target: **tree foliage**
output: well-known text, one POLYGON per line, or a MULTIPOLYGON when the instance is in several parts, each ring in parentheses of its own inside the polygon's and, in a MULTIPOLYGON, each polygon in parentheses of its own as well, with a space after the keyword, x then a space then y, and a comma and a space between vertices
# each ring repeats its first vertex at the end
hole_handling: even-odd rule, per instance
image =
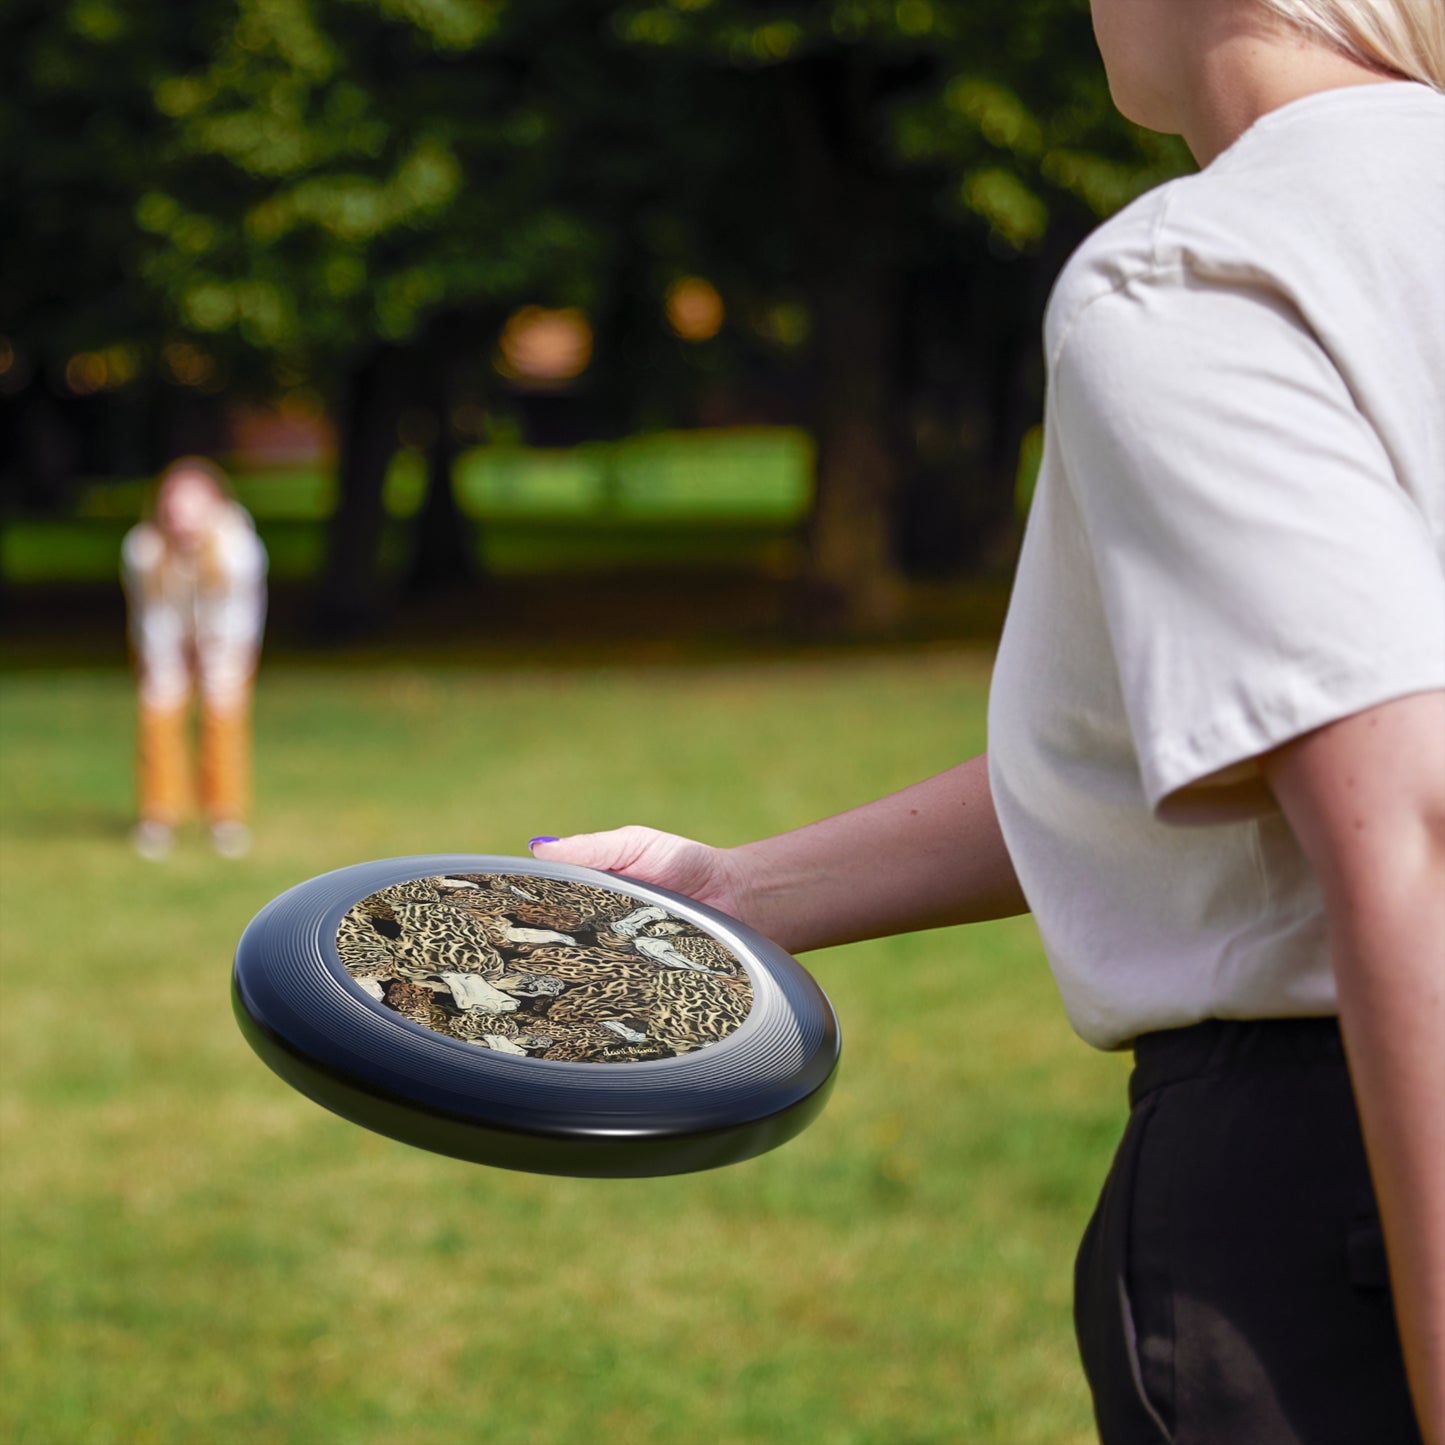
POLYGON ((592 425, 604 429, 684 419, 699 387, 761 374, 821 444, 813 571, 854 622, 887 619, 910 496, 982 533, 1005 517, 1018 439, 1038 408, 1033 339, 1049 276, 1083 229, 1182 165, 1178 146, 1132 129, 1113 114, 1090 35, 1086 0, 217 0, 145 10, 108 0, 16 1, 9 12, 3 146, 8 175, 1 330, 36 356, 124 339, 146 357, 178 336, 221 358, 238 381, 319 388, 342 413, 343 481, 356 515, 339 519, 338 552, 374 549, 381 460, 401 408, 430 398, 444 469, 449 403, 462 391, 497 386, 487 363, 503 318, 527 302, 581 308, 596 327, 592 425), (687 274, 709 276, 728 302, 729 329, 683 363, 661 317, 662 292, 687 274))

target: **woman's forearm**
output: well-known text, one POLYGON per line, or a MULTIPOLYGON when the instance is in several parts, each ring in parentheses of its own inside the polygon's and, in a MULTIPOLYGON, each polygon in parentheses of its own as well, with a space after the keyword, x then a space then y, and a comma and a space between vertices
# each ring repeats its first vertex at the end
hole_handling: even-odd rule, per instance
POLYGON ((1341 1021, 1390 1259, 1392 1288, 1408 1372, 1427 1445, 1445 1445, 1445 842, 1419 851, 1413 868, 1404 864, 1387 897, 1356 901, 1345 916, 1332 920, 1332 942, 1341 1021))
POLYGON ((1319 881, 1326 909, 1342 1028, 1387 1244, 1396 1312, 1414 1399, 1427 1445, 1445 1445, 1445 691, 1398 698, 1297 739, 1263 761, 1267 777, 1319 881))
POLYGON ((945 772, 855 809, 781 835, 728 850, 727 855, 749 922, 793 952, 895 933, 1009 916, 1028 911, 999 827, 989 786, 986 754, 945 772))

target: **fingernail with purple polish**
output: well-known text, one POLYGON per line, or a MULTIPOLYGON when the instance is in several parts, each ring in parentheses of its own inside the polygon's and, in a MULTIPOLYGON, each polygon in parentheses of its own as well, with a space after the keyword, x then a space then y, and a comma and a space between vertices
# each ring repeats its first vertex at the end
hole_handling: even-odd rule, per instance
POLYGON ((558 837, 550 836, 541 836, 530 839, 528 845, 529 850, 539 844, 551 843, 559 841, 558 837))

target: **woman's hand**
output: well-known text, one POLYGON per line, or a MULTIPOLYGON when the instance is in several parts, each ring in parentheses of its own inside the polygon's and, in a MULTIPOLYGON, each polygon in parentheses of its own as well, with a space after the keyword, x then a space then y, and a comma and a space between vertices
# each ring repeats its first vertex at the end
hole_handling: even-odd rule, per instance
POLYGON ((1028 910, 1000 832, 989 789, 986 757, 981 755, 942 774, 855 809, 781 835, 725 850, 638 826, 556 840, 534 840, 533 853, 541 860, 571 863, 621 873, 687 895, 735 917, 793 953, 890 934, 1008 916, 1028 910))
POLYGON ((733 853, 689 839, 641 826, 631 825, 603 832, 579 834, 560 839, 535 839, 530 849, 542 861, 568 863, 621 874, 677 892, 751 925, 747 889, 733 853))

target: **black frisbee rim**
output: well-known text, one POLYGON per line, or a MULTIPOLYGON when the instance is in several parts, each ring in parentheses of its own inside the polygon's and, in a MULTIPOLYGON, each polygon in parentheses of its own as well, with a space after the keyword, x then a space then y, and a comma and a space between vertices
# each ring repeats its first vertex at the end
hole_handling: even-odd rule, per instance
POLYGON ((369 1129, 427 1150, 497 1167, 588 1177, 626 1177, 686 1172, 731 1163, 765 1152, 797 1134, 821 1111, 834 1079, 839 1053, 839 1029, 832 1006, 811 976, 776 944, 716 910, 640 880, 565 864, 494 855, 438 854, 407 856, 357 864, 308 880, 277 897, 252 919, 237 948, 231 993, 238 1024, 253 1049, 279 1076, 322 1106, 369 1129), (346 971, 335 944, 341 918, 360 900, 390 885, 430 876, 501 873, 583 883, 653 903, 709 932, 737 956, 752 982, 755 1004, 736 1031, 693 1054, 644 1062, 598 1064, 509 1057, 451 1038, 399 1016, 364 991, 346 971))

